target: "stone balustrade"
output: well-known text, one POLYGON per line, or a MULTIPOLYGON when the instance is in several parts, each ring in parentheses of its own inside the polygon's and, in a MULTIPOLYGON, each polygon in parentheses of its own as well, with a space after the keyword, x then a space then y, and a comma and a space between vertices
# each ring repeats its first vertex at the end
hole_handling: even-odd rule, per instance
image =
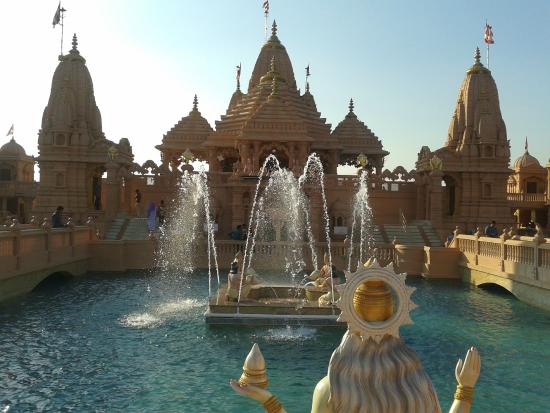
MULTIPOLYGON (((308 266, 312 262, 310 245, 306 243, 297 244, 288 242, 256 242, 254 247, 253 262, 253 267, 257 269, 280 269, 283 262, 287 259, 292 259, 295 250, 299 250, 308 266)), ((218 262, 221 268, 228 269, 229 265, 238 251, 244 252, 245 246, 245 241, 219 240, 216 243, 216 247, 218 262)), ((349 249, 343 242, 331 242, 331 254, 334 265, 340 269, 347 269, 349 249)), ((381 265, 386 265, 393 261, 394 257, 394 246, 390 244, 386 245, 377 246, 375 254, 381 265)), ((319 267, 323 265, 323 257, 327 247, 327 242, 317 242, 315 248, 319 267)), ((207 265, 207 257, 205 253, 196 258, 196 266, 204 269, 207 265)), ((352 260, 352 270, 356 269, 358 253, 358 246, 355 245, 352 260)), ((206 251, 206 246, 200 250, 206 251)), ((308 267, 309 270, 313 269, 308 267)))
POLYGON ((462 269, 462 278, 475 285, 494 284, 500 285, 522 300, 543 308, 550 309, 550 240, 536 237, 525 237, 515 236, 511 239, 505 236, 498 238, 478 237, 474 235, 458 235, 453 244, 462 254, 460 261, 462 269))
POLYGON ((518 193, 508 192, 507 195, 507 200, 517 202, 531 202, 542 203, 546 202, 547 198, 546 193, 518 193))
POLYGON ((69 272, 75 275, 87 272, 88 245, 95 236, 95 229, 90 226, 71 226, 64 228, 31 228, 27 227, 21 228, 15 223, 8 231, 0 231, 0 301, 15 295, 32 290, 37 284, 50 274, 57 272, 69 272))

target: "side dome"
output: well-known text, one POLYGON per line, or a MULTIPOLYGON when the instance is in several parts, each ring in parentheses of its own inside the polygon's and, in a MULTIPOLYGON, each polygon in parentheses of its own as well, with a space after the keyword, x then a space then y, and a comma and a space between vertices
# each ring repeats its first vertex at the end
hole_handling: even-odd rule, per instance
POLYGON ((390 152, 383 150, 383 146, 379 138, 358 118, 354 112, 354 104, 352 98, 349 104, 349 111, 345 118, 336 127, 331 135, 338 140, 343 147, 343 153, 348 153, 352 154, 359 153, 386 156, 390 152))
POLYGON ((2 146, 1 148, 0 146, 0 155, 3 155, 13 157, 13 156, 20 157, 25 157, 27 156, 26 152, 22 146, 16 142, 14 138, 12 137, 10 141, 2 146))
POLYGON ((201 146, 208 136, 213 130, 207 120, 203 117, 198 109, 198 100, 195 94, 193 102, 193 107, 188 116, 184 117, 170 130, 163 136, 162 144, 156 147, 160 150, 184 150, 188 148, 194 151, 201 150, 201 146))
POLYGON ((525 152, 519 157, 515 161, 513 165, 513 169, 517 171, 528 167, 541 167, 540 162, 533 156, 528 152, 528 144, 526 139, 525 148, 525 152))
POLYGON ((272 58, 274 57, 277 63, 277 69, 282 79, 285 80, 289 87, 296 88, 296 83, 291 61, 284 45, 282 44, 277 36, 277 25, 274 20, 272 27, 272 35, 263 46, 257 59, 249 82, 248 91, 251 91, 255 86, 259 84, 262 76, 270 71, 272 58))

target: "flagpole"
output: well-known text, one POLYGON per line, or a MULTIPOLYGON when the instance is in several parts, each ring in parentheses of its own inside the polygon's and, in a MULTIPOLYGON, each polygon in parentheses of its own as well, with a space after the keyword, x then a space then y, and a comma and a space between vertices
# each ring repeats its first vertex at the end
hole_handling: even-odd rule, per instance
POLYGON ((489 70, 489 53, 490 45, 488 42, 487 47, 487 67, 489 70))
POLYGON ((266 12, 264 13, 265 19, 264 28, 265 38, 266 43, 268 39, 268 12, 266 12))
POLYGON ((64 25, 63 21, 64 17, 64 9, 62 9, 61 12, 61 23, 60 23, 62 30, 61 28, 61 32, 60 51, 60 57, 64 56, 63 55, 63 45, 64 29, 64 25))

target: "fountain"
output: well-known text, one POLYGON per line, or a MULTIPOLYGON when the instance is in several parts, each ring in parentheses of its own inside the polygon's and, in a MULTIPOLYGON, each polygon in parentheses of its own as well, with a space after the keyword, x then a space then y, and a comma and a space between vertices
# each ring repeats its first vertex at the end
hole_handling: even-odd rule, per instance
MULTIPOLYGON (((334 271, 331 252, 330 225, 324 183, 324 175, 321 161, 315 153, 308 157, 301 175, 296 178, 291 170, 281 168, 275 155, 268 155, 260 169, 250 212, 244 249, 234 256, 226 282, 220 279, 213 220, 210 205, 206 173, 184 173, 179 184, 178 205, 162 237, 160 253, 163 265, 172 267, 181 273, 191 273, 197 265, 194 261, 201 255, 200 246, 206 244, 209 271, 209 304, 205 316, 208 324, 327 325, 343 325, 337 321, 339 309, 334 305, 338 295, 334 287, 344 275, 334 271), (319 188, 323 215, 326 246, 322 268, 319 268, 318 251, 310 220, 311 213, 310 202, 306 193, 307 188, 319 188), (280 272, 275 280, 262 281, 254 269, 256 263, 266 267, 266 263, 280 272), (309 276, 305 271, 308 267, 314 270, 309 276), (205 231, 200 230, 203 224, 205 231)), ((362 216, 355 225, 361 234, 360 246, 363 246, 365 220, 362 216)), ((357 202, 366 202, 367 196, 362 192, 357 202)))

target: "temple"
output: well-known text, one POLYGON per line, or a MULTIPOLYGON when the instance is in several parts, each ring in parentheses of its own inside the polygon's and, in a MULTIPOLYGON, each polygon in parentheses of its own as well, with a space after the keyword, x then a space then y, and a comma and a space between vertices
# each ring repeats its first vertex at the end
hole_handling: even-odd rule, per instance
MULTIPOLYGON (((70 52, 61 58, 53 76, 50 97, 45 108, 38 140, 40 176, 39 184, 32 182, 34 160, 13 140, 0 149, 1 180, 14 182, 0 187, 1 213, 6 218, 27 222, 32 214, 38 218, 49 216, 59 204, 65 207, 64 214, 75 222, 83 222, 91 216, 101 227, 101 236, 110 239, 122 239, 125 228, 146 227, 145 221, 137 216, 134 195, 137 189, 142 193, 142 204, 168 202, 174 197, 179 177, 186 171, 192 172, 197 161, 207 164, 213 216, 220 240, 226 238, 233 228, 247 223, 258 174, 268 156, 275 155, 282 166, 300 176, 310 154, 316 153, 323 163, 331 236, 340 241, 351 229, 351 212, 349 206, 357 184, 357 175, 338 175, 338 166, 349 165, 368 172, 371 204, 379 242, 392 242, 401 226, 411 226, 418 244, 440 245, 445 236, 457 226, 471 232, 494 220, 501 226, 525 226, 533 220, 545 227, 548 223, 550 165, 543 166, 526 151, 510 169, 510 145, 500 107, 497 87, 490 70, 481 63, 478 50, 461 86, 444 145, 440 149, 420 148, 414 171, 400 166, 391 170, 383 168, 388 154, 378 136, 358 117, 351 98, 342 121, 333 128, 320 113, 308 81, 303 93, 298 89, 291 60, 279 36, 277 24, 273 22, 271 35, 261 48, 245 93, 241 89, 240 68, 234 93, 230 96, 226 112, 212 126, 200 113, 198 96, 194 97, 190 112, 166 132, 156 147, 160 152, 160 165, 149 159, 141 165, 135 162, 129 141, 123 138, 117 143, 107 139, 102 129, 101 113, 94 96, 92 77, 78 48, 75 34, 70 52)), ((322 230, 320 193, 305 186, 312 209, 312 228, 319 240, 322 230)), ((132 236, 138 239, 147 236, 144 230, 132 236)))

